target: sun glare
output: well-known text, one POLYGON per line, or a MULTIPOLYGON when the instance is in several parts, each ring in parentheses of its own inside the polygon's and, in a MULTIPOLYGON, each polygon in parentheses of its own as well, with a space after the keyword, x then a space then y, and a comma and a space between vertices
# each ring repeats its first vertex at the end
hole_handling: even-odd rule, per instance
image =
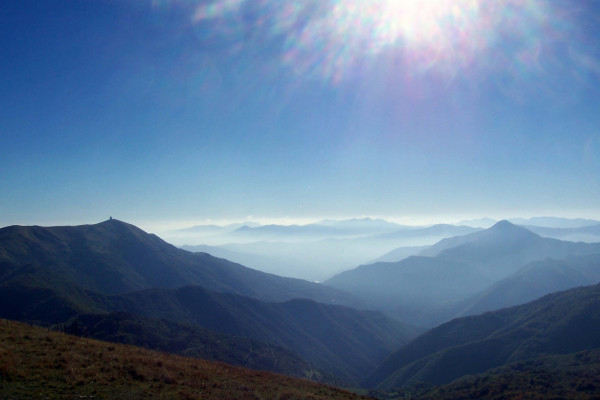
POLYGON ((343 69, 366 57, 376 55, 391 47, 402 49, 412 64, 417 68, 426 69, 434 65, 445 63, 453 64, 452 69, 462 67, 472 61, 477 52, 485 46, 484 40, 491 35, 484 29, 493 29, 491 18, 482 18, 480 11, 481 0, 380 0, 374 1, 354 0, 336 1, 330 16, 321 20, 318 32, 319 37, 311 37, 312 42, 325 37, 324 32, 330 32, 331 36, 327 38, 328 43, 344 43, 341 47, 329 46, 336 60, 338 68, 343 69), (486 28, 485 23, 491 25, 486 28))
MULTIPOLYGON (((251 2, 247 0, 216 0, 196 8, 193 19, 197 24, 210 20, 219 21, 229 32, 235 29, 232 24, 249 22, 243 15, 258 15, 254 28, 270 33, 275 37, 285 39, 281 61, 304 76, 321 75, 335 82, 353 75, 389 49, 401 55, 410 71, 417 73, 425 71, 451 75, 476 63, 487 68, 494 68, 499 60, 511 60, 542 38, 543 31, 549 27, 550 6, 541 0, 334 0, 319 2, 289 2, 266 0, 251 2)), ((245 32, 249 29, 245 26, 239 30, 245 32)))
POLYGON ((433 43, 446 42, 451 38, 447 37, 458 29, 462 30, 472 25, 477 14, 478 5, 476 0, 426 0, 414 1, 380 0, 378 7, 380 30, 385 31, 385 35, 392 41, 402 39, 409 45, 432 45, 433 43))

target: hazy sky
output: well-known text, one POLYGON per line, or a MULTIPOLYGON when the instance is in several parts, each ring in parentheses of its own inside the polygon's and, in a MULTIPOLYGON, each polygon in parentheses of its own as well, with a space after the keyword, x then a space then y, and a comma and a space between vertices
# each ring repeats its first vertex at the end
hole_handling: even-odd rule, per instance
POLYGON ((372 215, 407 218, 558 215, 600 218, 600 1, 479 0, 216 0, 3 0, 0 13, 0 225, 94 223, 112 217, 139 224, 251 218, 312 218, 372 215))

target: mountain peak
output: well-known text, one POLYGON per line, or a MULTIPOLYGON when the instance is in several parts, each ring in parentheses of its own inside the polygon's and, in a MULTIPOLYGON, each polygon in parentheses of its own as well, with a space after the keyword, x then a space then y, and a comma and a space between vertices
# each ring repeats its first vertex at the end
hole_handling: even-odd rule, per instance
POLYGON ((124 222, 111 217, 108 219, 98 223, 97 225, 101 225, 118 224, 127 224, 124 222))
POLYGON ((108 219, 99 223, 98 223, 94 225, 100 227, 117 228, 121 228, 125 227, 131 229, 137 230, 139 231, 143 231, 142 229, 132 224, 116 219, 112 217, 108 219))
POLYGON ((519 238, 523 239, 527 237, 533 238, 534 237, 538 237, 538 235, 523 227, 512 223, 506 220, 501 220, 486 230, 482 232, 482 237, 490 236, 491 237, 508 237, 519 238))
POLYGON ((493 230, 500 230, 504 231, 512 229, 519 228, 514 224, 512 223, 507 220, 500 220, 488 229, 493 230))

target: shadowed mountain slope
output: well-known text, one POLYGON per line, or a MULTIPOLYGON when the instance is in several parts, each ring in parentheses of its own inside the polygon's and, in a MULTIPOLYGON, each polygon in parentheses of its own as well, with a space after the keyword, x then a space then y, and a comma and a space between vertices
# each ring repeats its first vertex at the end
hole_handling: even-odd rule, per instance
POLYGON ((269 301, 283 301, 295 298, 307 298, 322 302, 360 306, 357 300, 351 296, 338 290, 303 280, 282 277, 257 271, 205 253, 191 253, 171 245, 154 235, 148 234, 135 226, 112 219, 95 225, 69 226, 61 227, 13 226, 0 229, 0 283, 25 266, 40 266, 62 276, 68 281, 84 289, 106 294, 115 294, 156 287, 173 288, 189 285, 198 285, 215 291, 233 293, 269 301))
POLYGON ((81 336, 117 343, 128 344, 150 349, 192 357, 218 361, 242 367, 275 372, 297 377, 332 382, 335 380, 330 376, 319 378, 320 373, 294 352, 272 344, 266 344, 253 339, 216 333, 191 324, 177 323, 169 320, 149 318, 122 312, 116 312, 107 314, 80 314, 64 326, 67 332, 81 336))
POLYGON ((528 399, 547 400, 566 399, 597 400, 600 396, 600 350, 596 349, 579 352, 574 354, 542 356, 529 360, 519 361, 475 375, 470 375, 459 379, 449 384, 436 387, 419 384, 407 387, 395 392, 374 392, 375 397, 384 400, 477 400, 481 399, 492 400, 513 400, 528 399))
MULTIPOLYGON (((308 300, 293 300, 282 303, 270 303, 232 294, 212 292, 198 286, 188 286, 177 289, 151 289, 120 295, 108 296, 80 289, 72 285, 52 287, 53 278, 44 284, 36 274, 37 282, 33 285, 27 280, 28 275, 24 274, 0 284, 0 317, 32 322, 43 325, 57 324, 92 313, 105 315, 110 312, 126 312, 135 316, 172 321, 182 324, 188 324, 221 334, 238 337, 240 344, 228 347, 234 354, 226 355, 224 362, 242 357, 236 351, 241 350, 246 355, 250 350, 242 349, 248 342, 247 338, 289 349, 314 365, 314 369, 322 370, 347 384, 356 384, 391 352, 401 347, 416 335, 414 329, 393 320, 380 313, 371 311, 359 311, 348 307, 328 305, 308 300)), ((158 331, 153 326, 156 322, 138 322, 132 344, 146 345, 158 331)), ((95 335, 95 337, 112 340, 122 336, 115 332, 102 331, 109 337, 95 335)), ((171 343, 162 346, 166 350, 179 352, 178 348, 171 343)), ((159 348, 161 339, 151 347, 159 348)), ((302 365, 290 370, 295 374, 302 365)), ((195 340, 199 342, 200 338, 196 333, 195 340)))
POLYGON ((542 354, 565 354, 600 347, 600 284, 556 293, 524 305, 487 313, 478 316, 455 319, 423 334, 401 349, 387 358, 365 382, 367 386, 385 389, 404 386, 420 381, 443 385, 465 375, 479 373, 511 362, 534 358, 542 354))
POLYGON ((551 293, 576 287, 595 284, 600 282, 600 254, 593 254, 584 256, 571 256, 562 260, 548 259, 530 263, 506 279, 502 280, 483 292, 464 302, 463 309, 460 313, 460 316, 472 315, 526 303, 551 293))
POLYGON ((374 308, 386 311, 400 320, 419 325, 430 325, 432 316, 437 311, 440 305, 457 302, 487 287, 487 280, 478 267, 465 263, 440 260, 430 257, 411 256, 399 262, 393 263, 378 263, 361 266, 355 269, 337 275, 323 283, 352 293, 362 298, 374 308))
POLYGON ((346 381, 355 383, 368 373, 392 351, 399 348, 415 336, 414 330, 377 312, 355 310, 347 307, 326 305, 309 300, 293 300, 283 303, 268 303, 236 295, 211 292, 199 287, 191 286, 173 290, 153 289, 105 298, 103 307, 112 310, 119 310, 154 318, 161 318, 198 325, 213 331, 232 335, 249 337, 288 348, 296 352, 320 369, 330 372, 346 381))
MULTIPOLYGON (((195 325, 166 320, 161 320, 124 313, 110 313, 110 309, 104 306, 106 296, 83 290, 62 280, 45 269, 39 267, 21 268, 11 279, 0 284, 0 317, 32 323, 44 326, 66 326, 69 331, 82 335, 108 341, 128 344, 175 353, 215 360, 249 368, 263 369, 299 377, 305 377, 312 373, 314 368, 295 353, 272 344, 266 344, 256 340, 213 332, 195 325)), ((331 376, 327 376, 328 381, 332 381, 331 376)))
POLYGON ((416 246, 414 247, 400 247, 393 250, 369 262, 369 264, 373 264, 379 262, 398 262, 407 258, 413 256, 417 255, 429 246, 416 246))

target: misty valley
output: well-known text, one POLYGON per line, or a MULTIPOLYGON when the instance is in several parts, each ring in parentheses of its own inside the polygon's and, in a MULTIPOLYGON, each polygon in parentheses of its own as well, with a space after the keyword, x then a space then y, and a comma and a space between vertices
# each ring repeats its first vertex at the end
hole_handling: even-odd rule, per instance
MULTIPOLYGON (((102 357, 70 353, 107 342, 119 350, 114 365, 129 365, 131 357, 188 357, 180 360, 206 360, 201 368, 213 379, 224 364, 236 368, 235 383, 261 371, 260 379, 245 384, 247 398, 355 398, 408 399, 449 398, 597 398, 600 390, 600 221, 547 218, 465 221, 457 225, 404 226, 378 219, 327 220, 305 225, 266 225, 243 223, 225 226, 205 225, 161 233, 170 242, 112 217, 98 224, 73 226, 10 226, 0 229, 0 379, 4 398, 25 398, 35 391, 107 398, 133 392, 146 395, 154 391, 168 397, 176 387, 196 398, 244 398, 231 382, 217 391, 199 388, 185 379, 161 378, 156 366, 138 369, 126 381, 115 384, 117 372, 107 369, 74 378, 68 369, 92 370, 102 357), (65 340, 73 343, 62 350, 72 361, 51 367, 40 354, 54 354, 65 340), (274 275, 280 262, 282 275, 274 275), (286 384, 298 389, 285 392, 286 384)), ((163 361, 178 365, 195 361, 163 361)))

